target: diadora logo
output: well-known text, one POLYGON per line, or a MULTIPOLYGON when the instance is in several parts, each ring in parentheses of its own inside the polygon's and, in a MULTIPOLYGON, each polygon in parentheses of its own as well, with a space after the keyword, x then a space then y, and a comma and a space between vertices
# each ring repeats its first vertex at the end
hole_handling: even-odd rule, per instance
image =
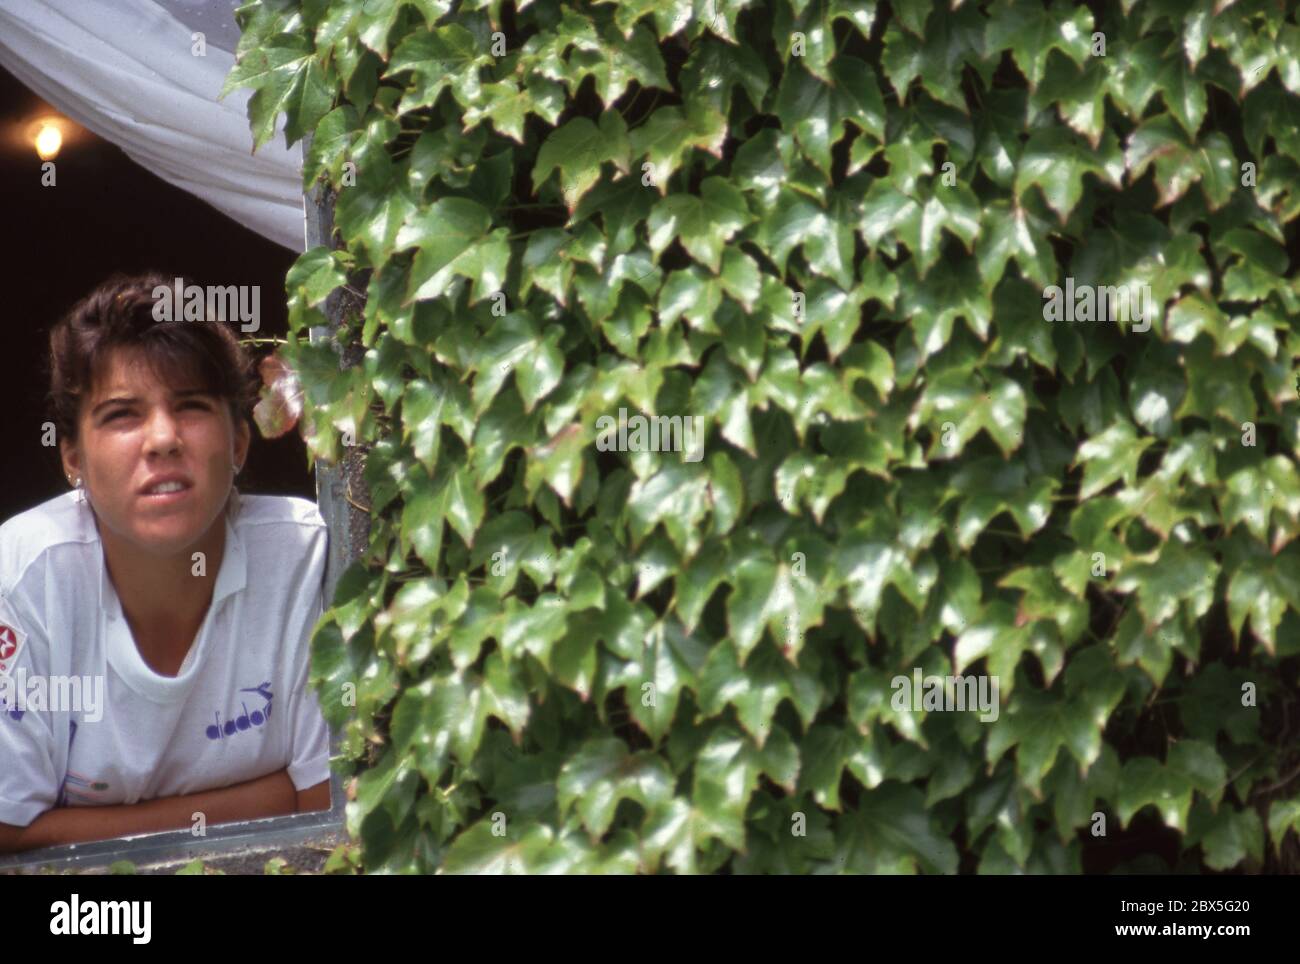
POLYGON ((241 699, 242 714, 228 719, 223 723, 219 712, 214 712, 215 725, 208 725, 205 732, 208 739, 216 740, 234 736, 241 732, 264 725, 271 715, 273 694, 270 689, 270 682, 266 681, 255 687, 239 689, 240 693, 256 694, 265 701, 263 706, 250 712, 245 701, 241 699))

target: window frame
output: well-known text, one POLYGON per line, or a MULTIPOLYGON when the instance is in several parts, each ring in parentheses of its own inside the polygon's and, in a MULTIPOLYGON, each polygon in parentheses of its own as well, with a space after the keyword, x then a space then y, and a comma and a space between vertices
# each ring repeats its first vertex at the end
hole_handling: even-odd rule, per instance
MULTIPOLYGON (((322 839, 333 841, 345 838, 346 797, 339 774, 330 772, 331 808, 327 810, 213 825, 200 837, 187 828, 37 849, 0 856, 0 873, 41 869, 98 869, 126 859, 137 865, 199 859, 214 859, 246 851, 274 850, 322 839)), ((338 463, 316 462, 317 504, 330 536, 323 598, 329 608, 341 573, 362 553, 368 538, 369 516, 351 503, 346 494, 360 482, 365 463, 364 451, 347 452, 338 463)), ((334 195, 316 184, 303 198, 305 249, 332 243, 334 195)), ((328 325, 309 329, 310 342, 325 341, 341 323, 344 305, 337 291, 324 304, 328 325)), ((330 758, 340 757, 342 733, 330 726, 330 758)), ((312 140, 309 133, 300 144, 304 163, 312 140)))

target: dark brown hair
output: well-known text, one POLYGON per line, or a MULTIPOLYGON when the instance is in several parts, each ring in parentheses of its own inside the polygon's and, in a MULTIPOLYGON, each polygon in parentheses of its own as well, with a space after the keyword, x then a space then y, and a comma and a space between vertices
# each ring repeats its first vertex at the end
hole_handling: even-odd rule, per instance
MULTIPOLYGON (((258 398, 259 382, 251 358, 225 322, 206 319, 202 321, 156 321, 154 290, 160 286, 173 289, 175 279, 153 272, 131 276, 115 274, 79 301, 50 330, 48 410, 60 438, 76 443, 80 404, 91 396, 112 352, 125 348, 141 355, 155 375, 171 386, 197 387, 227 402, 236 431, 241 421, 249 417, 258 398)), ((173 306, 175 316, 180 316, 180 306, 173 306)))

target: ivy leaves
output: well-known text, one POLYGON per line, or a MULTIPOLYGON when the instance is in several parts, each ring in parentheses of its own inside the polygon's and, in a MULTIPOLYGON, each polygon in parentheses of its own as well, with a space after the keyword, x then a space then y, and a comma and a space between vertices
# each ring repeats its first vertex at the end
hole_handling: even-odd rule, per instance
POLYGON ((1045 10, 1041 5, 1019 3, 1012 0, 1002 0, 992 7, 985 31, 985 42, 990 51, 1008 49, 1028 82, 1030 91, 1035 90, 1043 78, 1051 52, 1058 51, 1080 66, 1091 51, 1092 17, 1087 7, 1073 7, 1058 0, 1045 10))
POLYGON ((472 281, 470 300, 474 302, 499 289, 508 267, 509 253, 505 230, 499 228, 490 232, 486 211, 475 202, 460 198, 447 198, 408 219, 395 238, 395 248, 417 247, 417 251, 410 273, 406 300, 424 300, 442 296, 453 277, 462 276, 472 281))
POLYGON ((646 223, 650 248, 657 257, 670 242, 678 239, 692 256, 715 273, 720 272, 723 249, 737 231, 753 220, 742 194, 723 178, 706 178, 701 185, 700 195, 673 194, 655 203, 646 223))
POLYGON ((254 92, 249 100, 248 109, 255 151, 273 137, 279 115, 287 115, 285 135, 287 145, 291 145, 313 130, 333 105, 334 85, 307 42, 294 34, 276 34, 266 46, 247 47, 243 45, 234 67, 224 82, 220 94, 222 98, 239 87, 254 87, 254 92))
POLYGON ((941 185, 925 199, 915 199, 900 192, 884 181, 877 181, 862 202, 862 217, 860 229, 867 243, 874 246, 891 233, 906 245, 916 260, 919 275, 923 278, 939 259, 942 234, 948 233, 962 241, 969 251, 980 231, 979 203, 974 194, 961 184, 948 188, 941 185))
POLYGON ((1080 833, 1098 810, 1127 825, 1146 811, 1214 870, 1260 859, 1300 822, 1287 801, 1275 801, 1265 827, 1246 801, 1277 773, 1267 717, 1245 695, 1297 649, 1299 504, 1290 319, 1300 306, 1286 249, 1300 167, 1300 31, 1284 11, 1239 4, 1122 3, 1113 11, 1038 0, 950 3, 618 3, 577 11, 550 0, 452 9, 440 0, 347 0, 329 5, 251 2, 229 91, 246 84, 255 145, 265 143, 284 114, 289 142, 310 134, 303 183, 332 189, 337 237, 303 255, 287 279, 293 342, 267 370, 282 427, 298 414, 314 457, 335 458, 353 442, 365 451, 371 537, 316 636, 318 685, 358 685, 355 717, 330 709, 358 778, 348 820, 374 868, 460 872, 1067 872, 1082 867, 1080 833), (1043 293, 1148 285, 1155 311, 1149 326, 1046 320, 1043 293), (914 674, 998 681, 996 714, 896 706, 891 682, 914 674), (344 285, 367 296, 331 342, 309 340, 344 285))
POLYGON ((1067 129, 1054 127, 1043 129, 1031 135, 1023 150, 1017 169, 1014 188, 1015 195, 1023 202, 1025 193, 1033 186, 1040 191, 1043 199, 1063 224, 1083 196, 1084 177, 1090 174, 1119 188, 1124 170, 1124 161, 1112 131, 1104 137, 1098 150, 1094 150, 1086 141, 1067 129))
POLYGON ((600 179, 600 167, 606 161, 611 161, 625 174, 628 169, 628 144, 625 124, 617 113, 607 111, 601 116, 599 126, 584 118, 576 118, 554 132, 542 145, 532 172, 534 189, 558 168, 563 196, 570 211, 574 210, 582 196, 600 179))

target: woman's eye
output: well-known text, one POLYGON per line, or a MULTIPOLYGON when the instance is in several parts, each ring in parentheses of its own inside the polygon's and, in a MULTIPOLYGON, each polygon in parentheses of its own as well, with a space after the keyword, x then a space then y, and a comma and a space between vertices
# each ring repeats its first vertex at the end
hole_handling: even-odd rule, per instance
MULTIPOLYGON (((179 409, 196 409, 204 411, 211 411, 211 407, 207 402, 200 400, 189 400, 180 404, 179 409)), ((121 417, 128 416, 133 413, 129 410, 117 410, 107 415, 104 419, 104 423, 111 422, 121 417)))

